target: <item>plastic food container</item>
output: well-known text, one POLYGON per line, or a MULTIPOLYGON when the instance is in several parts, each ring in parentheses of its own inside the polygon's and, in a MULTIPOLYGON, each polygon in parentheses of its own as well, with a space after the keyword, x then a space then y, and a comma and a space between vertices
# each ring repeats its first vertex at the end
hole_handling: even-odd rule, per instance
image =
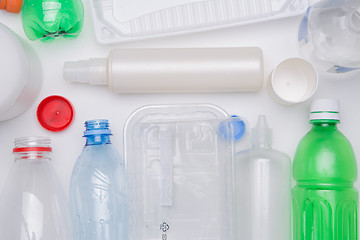
POLYGON ((91 3, 92 14, 96 37, 99 42, 104 44, 137 40, 156 37, 163 37, 173 35, 210 30, 244 24, 304 14, 309 4, 308 0, 203 0, 155 0, 151 1, 143 0, 92 0, 91 3))
POLYGON ((27 44, 17 37, 17 35, 4 25, 0 23, 0 67, 2 86, 0 89, 0 121, 11 119, 25 112, 32 105, 39 93, 41 85, 41 69, 39 60, 33 50, 27 44))
POLYGON ((154 239, 191 240, 205 239, 220 240, 226 239, 233 240, 236 235, 234 226, 233 159, 235 146, 238 151, 248 148, 247 122, 241 118, 233 118, 221 109, 211 105, 172 105, 167 106, 152 106, 141 108, 131 115, 125 127, 125 157, 129 179, 128 184, 129 207, 130 211, 129 226, 129 239, 146 240, 154 239))

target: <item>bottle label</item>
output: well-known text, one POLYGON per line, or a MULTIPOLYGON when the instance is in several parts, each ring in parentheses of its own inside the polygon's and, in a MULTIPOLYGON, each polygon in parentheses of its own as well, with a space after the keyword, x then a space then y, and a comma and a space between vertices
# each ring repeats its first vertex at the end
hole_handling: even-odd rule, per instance
POLYGON ((298 35, 298 40, 301 46, 305 45, 309 41, 308 36, 308 19, 309 13, 311 9, 311 7, 309 7, 300 24, 298 35))
POLYGON ((360 68, 351 68, 345 67, 334 65, 334 66, 330 68, 327 72, 334 73, 345 73, 357 70, 359 70, 360 68))

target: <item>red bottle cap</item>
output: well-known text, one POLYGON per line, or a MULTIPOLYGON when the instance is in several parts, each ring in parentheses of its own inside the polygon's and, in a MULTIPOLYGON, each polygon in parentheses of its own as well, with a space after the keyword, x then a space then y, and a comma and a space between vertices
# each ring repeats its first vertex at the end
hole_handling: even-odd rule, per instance
POLYGON ((74 110, 72 105, 70 101, 63 97, 56 95, 47 97, 42 100, 37 109, 37 116, 38 120, 42 127, 50 131, 56 132, 64 130, 71 125, 74 115, 74 110))

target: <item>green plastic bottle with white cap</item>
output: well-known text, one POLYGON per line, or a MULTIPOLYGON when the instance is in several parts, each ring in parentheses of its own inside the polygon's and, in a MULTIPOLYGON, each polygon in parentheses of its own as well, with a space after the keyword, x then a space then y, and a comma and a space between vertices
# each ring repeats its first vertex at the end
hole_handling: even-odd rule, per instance
POLYGON ((355 155, 351 144, 347 138, 338 130, 337 125, 340 121, 339 104, 337 100, 331 99, 319 99, 312 103, 310 116, 311 130, 303 137, 298 146, 295 154, 293 166, 293 176, 296 181, 296 186, 292 189, 293 207, 293 240, 358 240, 358 192, 354 186, 357 176, 357 167, 355 155))

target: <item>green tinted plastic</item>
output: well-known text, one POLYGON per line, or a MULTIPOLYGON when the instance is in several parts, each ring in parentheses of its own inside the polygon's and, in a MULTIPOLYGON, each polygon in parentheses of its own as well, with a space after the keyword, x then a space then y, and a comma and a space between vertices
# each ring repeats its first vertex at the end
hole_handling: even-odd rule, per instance
POLYGON ((334 121, 314 120, 312 129, 303 138, 300 142, 294 157, 293 174, 296 181, 296 185, 293 189, 292 193, 293 201, 293 225, 294 240, 330 240, 334 239, 343 240, 347 239, 358 240, 358 192, 352 185, 356 181, 357 175, 357 167, 354 152, 350 143, 346 137, 338 130, 334 121))
POLYGON ((24 4, 22 8, 22 16, 23 26, 25 33, 30 40, 40 39, 42 41, 50 40, 61 36, 66 38, 70 37, 71 38, 77 37, 81 32, 83 24, 84 10, 81 0, 24 0, 24 4))

